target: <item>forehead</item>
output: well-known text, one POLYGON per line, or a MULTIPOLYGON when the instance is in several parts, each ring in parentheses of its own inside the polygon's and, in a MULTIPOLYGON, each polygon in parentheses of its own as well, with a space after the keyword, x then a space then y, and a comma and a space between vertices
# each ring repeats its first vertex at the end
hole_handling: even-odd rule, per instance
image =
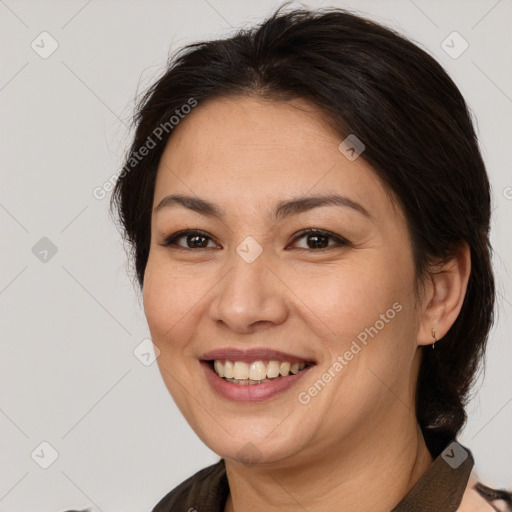
POLYGON ((327 124, 322 112, 304 100, 295 100, 287 102, 274 102, 251 97, 238 97, 211 100, 197 106, 173 131, 160 161, 155 189, 154 205, 171 192, 202 196, 214 202, 237 204, 258 209, 267 204, 273 204, 284 198, 310 194, 333 193, 348 195, 378 216, 392 213, 390 201, 380 180, 368 164, 361 158, 351 161, 337 149, 342 140, 327 124))

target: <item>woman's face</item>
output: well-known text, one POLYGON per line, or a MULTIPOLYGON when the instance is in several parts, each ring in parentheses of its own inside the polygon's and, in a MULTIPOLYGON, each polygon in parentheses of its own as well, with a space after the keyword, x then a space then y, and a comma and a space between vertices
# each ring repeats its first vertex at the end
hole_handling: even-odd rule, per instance
POLYGON ((413 258, 404 216, 394 209, 380 181, 363 159, 339 149, 341 141, 322 121, 322 115, 305 101, 272 102, 251 98, 232 98, 200 103, 174 130, 160 162, 155 188, 150 250, 143 290, 145 310, 153 342, 161 352, 157 361, 166 386, 189 424, 206 444, 222 457, 245 461, 274 462, 332 455, 370 436, 403 426, 403 418, 412 410, 419 359, 418 343, 419 309, 415 309, 413 258), (164 245, 171 235, 185 229, 202 231, 178 236, 172 243, 164 245), (336 195, 347 199, 319 204, 316 198, 336 195), (243 383, 230 382, 215 373, 213 358, 219 370, 243 383), (308 228, 328 231, 324 234, 301 234, 308 228), (187 201, 171 200, 170 195, 187 196, 187 201), (249 384, 262 378, 273 377, 267 383, 249 384), (297 372, 297 362, 307 363, 302 371, 297 372), (200 205, 199 201, 207 201, 215 211, 200 205))

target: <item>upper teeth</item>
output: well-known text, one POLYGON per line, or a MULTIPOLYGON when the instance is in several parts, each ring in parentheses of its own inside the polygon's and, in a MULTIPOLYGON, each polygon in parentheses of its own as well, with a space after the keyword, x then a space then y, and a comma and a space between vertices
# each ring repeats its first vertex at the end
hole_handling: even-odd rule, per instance
POLYGON ((218 360, 214 360, 214 366, 215 372, 221 377, 231 379, 233 378, 243 380, 247 379, 254 380, 263 380, 267 378, 274 378, 280 375, 284 377, 289 375, 290 373, 295 374, 304 368, 306 364, 305 362, 297 363, 274 361, 265 362, 260 360, 249 363, 238 361, 233 362, 228 360, 224 361, 218 360))

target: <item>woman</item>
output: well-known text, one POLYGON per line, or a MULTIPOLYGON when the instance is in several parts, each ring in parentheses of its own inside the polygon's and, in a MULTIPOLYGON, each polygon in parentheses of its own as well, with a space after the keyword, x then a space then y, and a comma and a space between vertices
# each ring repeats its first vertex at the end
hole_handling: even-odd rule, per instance
POLYGON ((195 433, 222 459, 183 482, 156 505, 154 512, 177 510, 217 511, 282 510, 335 511, 439 511, 512 510, 510 494, 485 487, 476 481, 471 452, 456 441, 465 421, 468 392, 482 359, 493 318, 495 291, 489 245, 490 187, 466 103, 451 79, 434 59, 396 32, 340 9, 319 11, 278 11, 260 26, 226 39, 195 44, 184 49, 146 94, 135 117, 136 133, 112 198, 128 242, 132 245, 135 269, 153 342, 159 350, 158 364, 166 386, 195 433))

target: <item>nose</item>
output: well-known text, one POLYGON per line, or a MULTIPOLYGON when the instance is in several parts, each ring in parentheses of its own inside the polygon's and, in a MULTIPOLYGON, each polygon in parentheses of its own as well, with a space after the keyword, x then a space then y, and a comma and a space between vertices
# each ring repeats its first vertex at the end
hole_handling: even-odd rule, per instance
POLYGON ((272 326, 281 324, 285 321, 289 313, 288 289, 278 276, 276 270, 271 268, 263 252, 258 258, 251 262, 246 261, 235 252, 231 260, 231 268, 220 282, 214 289, 216 293, 212 301, 209 312, 211 319, 218 325, 236 332, 245 334, 267 329, 272 326))

